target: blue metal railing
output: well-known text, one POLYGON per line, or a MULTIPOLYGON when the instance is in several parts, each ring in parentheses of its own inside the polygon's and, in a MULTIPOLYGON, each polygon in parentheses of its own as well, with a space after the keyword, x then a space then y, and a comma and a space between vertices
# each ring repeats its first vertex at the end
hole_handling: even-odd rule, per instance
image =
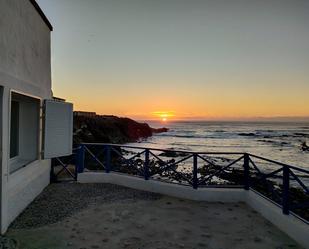
POLYGON ((67 180, 72 180, 76 181, 77 180, 78 168, 77 170, 78 162, 83 159, 76 158, 81 155, 81 150, 80 152, 79 148, 74 148, 72 151, 72 155, 68 156, 54 158, 52 159, 50 177, 51 182, 57 182, 67 180), (58 170, 55 169, 58 168, 58 170))
POLYGON ((291 211, 306 220, 309 220, 309 193, 308 189, 309 171, 304 169, 265 158, 248 153, 220 152, 193 152, 178 150, 170 150, 113 144, 89 143, 83 143, 77 148, 76 161, 77 169, 78 173, 82 173, 85 169, 90 170, 103 170, 107 173, 111 172, 117 172, 124 173, 144 178, 146 180, 153 179, 190 186, 195 189, 209 187, 238 187, 247 190, 252 189, 281 206, 283 213, 288 215, 291 211))

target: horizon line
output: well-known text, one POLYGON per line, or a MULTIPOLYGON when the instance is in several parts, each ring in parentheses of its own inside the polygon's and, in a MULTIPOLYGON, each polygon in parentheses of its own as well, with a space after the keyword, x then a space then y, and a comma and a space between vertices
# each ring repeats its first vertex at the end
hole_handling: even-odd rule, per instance
MULTIPOLYGON (((178 117, 169 117, 166 122, 181 121, 216 121, 227 121, 225 122, 237 121, 241 122, 242 121, 273 121, 284 122, 289 121, 293 122, 294 121, 298 121, 309 122, 309 115, 307 116, 263 116, 241 117, 242 116, 234 117, 211 117, 185 116, 177 118, 178 117)), ((118 117, 129 118, 139 121, 161 121, 162 123, 162 118, 158 117, 149 117, 141 115, 119 114, 104 114, 98 113, 94 111, 88 111, 74 110, 74 112, 87 112, 96 113, 96 115, 109 116, 114 116, 118 117)))
MULTIPOLYGON (((166 121, 166 123, 171 122, 180 122, 178 121, 187 122, 309 122, 309 116, 282 116, 280 117, 245 117, 225 118, 186 118, 188 117, 180 118, 173 118, 166 121)), ((162 122, 162 120, 158 118, 139 118, 135 119, 141 121, 143 120, 148 121, 153 121, 162 122)))

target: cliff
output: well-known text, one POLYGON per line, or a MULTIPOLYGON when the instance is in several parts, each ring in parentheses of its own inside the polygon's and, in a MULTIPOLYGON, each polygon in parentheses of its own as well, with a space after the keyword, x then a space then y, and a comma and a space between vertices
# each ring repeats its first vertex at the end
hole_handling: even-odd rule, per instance
POLYGON ((96 115, 92 116, 74 115, 74 145, 82 142, 93 143, 122 143, 135 142, 143 138, 151 137, 154 133, 165 132, 169 129, 165 128, 155 129, 150 127, 147 123, 140 123, 128 118, 123 118, 114 116, 110 116, 96 115))

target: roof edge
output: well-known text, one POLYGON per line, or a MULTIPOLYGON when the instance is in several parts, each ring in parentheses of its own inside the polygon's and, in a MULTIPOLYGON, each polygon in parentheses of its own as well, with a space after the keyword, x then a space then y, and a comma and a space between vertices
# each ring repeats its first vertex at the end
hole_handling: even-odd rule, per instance
POLYGON ((39 14, 43 20, 50 30, 51 31, 53 31, 53 27, 44 13, 36 1, 37 0, 29 0, 31 4, 32 4, 39 14))

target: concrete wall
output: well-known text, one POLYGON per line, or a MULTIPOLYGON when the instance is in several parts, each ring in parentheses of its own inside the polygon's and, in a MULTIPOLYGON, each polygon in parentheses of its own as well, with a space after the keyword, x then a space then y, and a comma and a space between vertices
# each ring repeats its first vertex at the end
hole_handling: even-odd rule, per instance
POLYGON ((151 180, 146 180, 132 176, 115 173, 91 172, 86 172, 78 175, 78 182, 83 183, 109 183, 152 192, 159 193, 175 197, 199 201, 218 202, 245 202, 268 220, 295 240, 304 247, 309 249, 309 242, 308 238, 309 234, 309 225, 292 215, 283 215, 281 208, 257 194, 252 190, 247 191, 243 189, 213 188, 203 188, 195 190, 191 187, 189 187, 168 183, 151 180))
POLYGON ((200 201, 223 202, 234 202, 245 201, 245 192, 241 189, 202 188, 197 190, 195 190, 191 187, 151 180, 147 180, 147 181, 142 178, 133 177, 128 175, 115 173, 104 173, 86 172, 78 175, 78 181, 82 183, 110 183, 120 185, 131 188, 147 191, 163 194, 175 197, 200 201))
POLYGON ((26 167, 19 170, 10 175, 8 183, 8 201, 7 208, 8 210, 6 219, 7 225, 11 223, 34 199, 49 183, 50 177, 50 173, 49 168, 50 166, 49 161, 45 160, 46 161, 35 161, 31 163, 26 167))
POLYGON ((281 209, 277 205, 266 199, 254 191, 252 190, 250 191, 246 191, 247 198, 246 199, 246 203, 258 212, 268 220, 298 242, 298 243, 302 245, 306 248, 309 248, 309 238, 308 240, 309 232, 309 225, 292 215, 283 215, 281 209))
MULTIPOLYGON (((0 217, 1 227, 1 232, 4 233, 10 223, 44 188, 49 183, 50 161, 40 159, 9 175, 9 139, 10 101, 11 91, 16 91, 26 95, 34 96, 43 100, 51 98, 51 71, 50 48, 50 32, 49 28, 38 13, 29 0, 0 0, 0 86, 3 86, 3 94, 1 99, 2 107, 2 125, 1 130, 2 154, 1 177, 1 213, 0 217)), ((40 141, 43 135, 39 133, 40 141)))

